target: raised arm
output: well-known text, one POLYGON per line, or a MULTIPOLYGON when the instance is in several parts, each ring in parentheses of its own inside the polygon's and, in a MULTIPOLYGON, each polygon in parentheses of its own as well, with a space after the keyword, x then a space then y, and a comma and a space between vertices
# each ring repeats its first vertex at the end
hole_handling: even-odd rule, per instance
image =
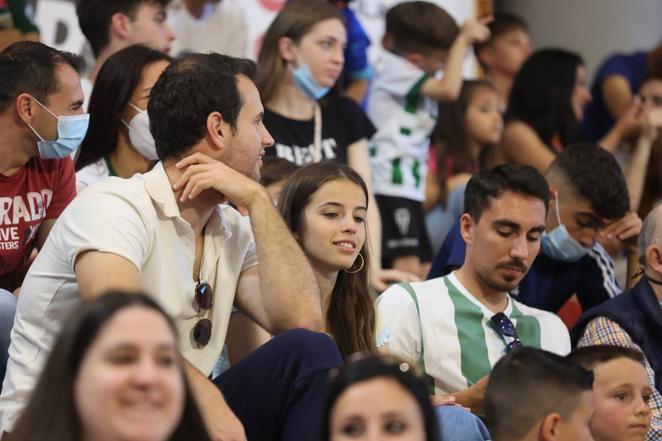
POLYGON ((181 200, 196 198, 203 191, 212 189, 221 193, 238 206, 245 207, 248 211, 254 236, 259 265, 245 270, 240 277, 236 295, 237 305, 260 325, 274 334, 298 327, 321 331, 323 324, 319 288, 311 267, 302 251, 274 206, 264 188, 256 182, 220 162, 200 153, 196 153, 185 158, 176 165, 184 171, 174 186, 175 190, 183 189, 181 200))
POLYGON ((474 43, 486 40, 489 36, 490 32, 486 25, 494 18, 488 17, 480 20, 469 20, 463 24, 459 34, 450 48, 443 77, 441 79, 433 78, 428 79, 423 85, 421 89, 421 94, 429 97, 438 101, 451 101, 456 99, 459 95, 463 79, 463 63, 468 50, 474 43))
POLYGON ((622 75, 613 74, 605 77, 602 81, 600 90, 604 102, 607 109, 614 120, 617 120, 625 114, 633 102, 633 92, 627 79, 622 75))

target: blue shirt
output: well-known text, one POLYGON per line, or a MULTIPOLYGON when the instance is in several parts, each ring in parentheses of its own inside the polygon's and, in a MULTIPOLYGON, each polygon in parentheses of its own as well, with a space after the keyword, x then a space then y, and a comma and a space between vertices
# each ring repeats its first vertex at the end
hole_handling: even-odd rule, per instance
POLYGON ((648 75, 648 69, 646 61, 647 52, 636 52, 631 54, 615 54, 607 58, 600 67, 595 75, 591 88, 592 100, 585 108, 582 129, 588 140, 595 142, 599 141, 613 126, 615 121, 611 116, 605 104, 602 94, 602 83, 607 76, 618 75, 625 77, 633 94, 637 93, 641 85, 648 75))
MULTIPOLYGON (((575 292, 584 310, 597 305, 620 293, 615 277, 612 259, 597 241, 594 246, 585 257, 576 262, 571 263, 554 260, 543 253, 542 250, 521 282, 510 294, 517 300, 528 306, 556 313, 575 292)), ((462 266, 465 258, 466 245, 460 234, 460 223, 456 222, 433 262, 428 279, 443 276, 462 266)))

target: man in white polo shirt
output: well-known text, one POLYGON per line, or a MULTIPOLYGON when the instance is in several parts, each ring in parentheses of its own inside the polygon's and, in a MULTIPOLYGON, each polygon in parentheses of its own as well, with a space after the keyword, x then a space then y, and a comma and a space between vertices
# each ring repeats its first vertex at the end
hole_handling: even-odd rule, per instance
POLYGON ((432 394, 452 394, 460 404, 481 413, 486 378, 492 367, 504 354, 521 346, 532 346, 565 355, 570 349, 569 333, 559 318, 551 313, 525 306, 511 298, 508 292, 518 285, 538 253, 551 192, 544 178, 530 166, 504 165, 475 174, 467 185, 465 195, 465 213, 461 218, 461 234, 468 247, 463 267, 447 276, 416 283, 397 285, 384 292, 378 300, 378 347, 418 363, 424 371, 432 394))
POLYGON ((109 289, 144 290, 152 294, 175 320, 189 378, 213 440, 269 439, 305 440, 315 428, 315 413, 328 370, 340 364, 338 349, 327 335, 294 328, 322 329, 319 289, 307 260, 272 204, 264 188, 257 183, 264 150, 274 142, 262 122, 263 108, 252 78, 256 70, 253 62, 215 54, 195 55, 171 64, 152 88, 148 110, 160 163, 150 172, 127 179, 114 178, 85 190, 64 212, 28 275, 18 304, 7 374, 0 399, 0 416, 3 429, 9 431, 28 398, 59 329, 70 311, 83 300, 95 297, 109 289), (275 335, 281 334, 215 380, 222 393, 208 378, 222 349, 233 304, 275 335), (227 200, 248 210, 250 221, 229 206, 218 205, 227 200))

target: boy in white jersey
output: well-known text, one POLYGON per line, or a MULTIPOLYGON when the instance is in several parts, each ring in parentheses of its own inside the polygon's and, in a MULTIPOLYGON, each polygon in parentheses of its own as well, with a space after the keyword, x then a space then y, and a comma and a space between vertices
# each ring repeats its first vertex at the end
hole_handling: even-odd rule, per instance
POLYGON ((567 329, 558 317, 548 312, 525 306, 511 298, 508 292, 518 285, 538 253, 551 192, 544 178, 532 166, 504 165, 475 174, 467 185, 465 196, 465 212, 461 218, 461 234, 467 245, 465 261, 462 267, 447 276, 422 282, 393 286, 378 298, 378 348, 419 363, 429 380, 430 392, 434 394, 453 394, 457 402, 481 413, 486 377, 495 363, 507 352, 521 346, 530 346, 565 355, 571 348, 567 329))
POLYGON ((490 30, 481 22, 470 20, 459 29, 454 20, 447 12, 429 1, 404 2, 389 10, 386 16, 386 32, 382 43, 386 50, 376 64, 376 73, 367 112, 379 129, 371 141, 371 165, 373 172, 374 189, 383 222, 382 246, 384 265, 425 276, 428 268, 420 262, 431 262, 431 254, 424 223, 422 208, 430 134, 434 125, 437 101, 456 100, 461 88, 463 59, 472 44, 487 39, 490 30), (436 78, 435 73, 444 70, 443 78, 436 78))

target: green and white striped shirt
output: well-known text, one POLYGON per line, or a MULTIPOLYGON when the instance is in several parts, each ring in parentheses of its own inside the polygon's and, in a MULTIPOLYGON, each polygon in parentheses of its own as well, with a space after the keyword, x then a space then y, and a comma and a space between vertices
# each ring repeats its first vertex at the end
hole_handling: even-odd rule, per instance
MULTIPOLYGON (((412 362, 417 362, 434 383, 435 394, 446 394, 467 388, 489 373, 494 365, 505 353, 506 340, 491 327, 490 319, 494 314, 465 289, 452 272, 444 277, 421 282, 393 286, 383 293, 377 301, 378 321, 378 348, 387 344, 390 352, 412 362)), ((508 304, 504 312, 514 324, 523 345, 544 349, 562 355, 567 354, 571 349, 568 329, 555 314, 523 305, 508 296, 508 304)))
POLYGON ((368 115, 378 128, 370 141, 371 166, 374 192, 380 195, 423 201, 429 147, 430 143, 429 137, 436 122, 436 102, 420 94, 420 90, 429 76, 423 71, 403 57, 385 51, 376 63, 375 68, 376 73, 367 108, 368 115))

